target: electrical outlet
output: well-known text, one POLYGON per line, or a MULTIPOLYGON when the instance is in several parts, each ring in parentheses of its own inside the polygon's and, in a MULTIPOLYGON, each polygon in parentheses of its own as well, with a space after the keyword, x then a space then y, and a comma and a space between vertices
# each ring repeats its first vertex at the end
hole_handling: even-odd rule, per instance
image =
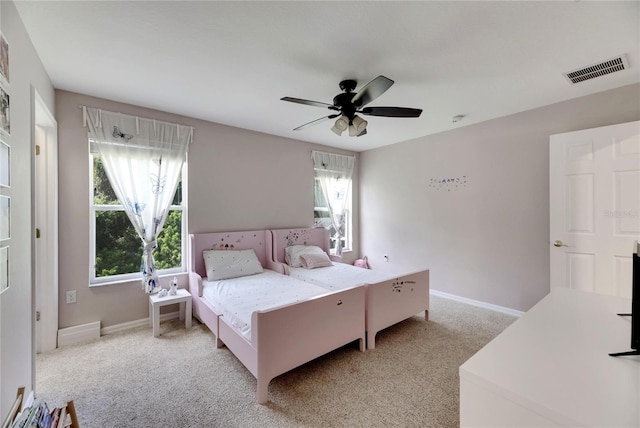
POLYGON ((72 291, 67 291, 66 296, 66 303, 76 303, 76 290, 70 290, 72 291))

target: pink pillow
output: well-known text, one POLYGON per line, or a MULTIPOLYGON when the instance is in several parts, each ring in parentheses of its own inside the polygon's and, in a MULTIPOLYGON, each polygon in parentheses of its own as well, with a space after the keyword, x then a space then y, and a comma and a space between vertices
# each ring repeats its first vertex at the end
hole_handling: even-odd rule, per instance
POLYGON ((285 248, 285 260, 288 265, 292 267, 302 267, 302 263, 299 257, 303 254, 316 253, 326 253, 319 246, 294 245, 285 248))
POLYGON ((301 264, 303 268, 311 269, 330 266, 333 264, 325 252, 320 253, 308 253, 300 255, 301 264))

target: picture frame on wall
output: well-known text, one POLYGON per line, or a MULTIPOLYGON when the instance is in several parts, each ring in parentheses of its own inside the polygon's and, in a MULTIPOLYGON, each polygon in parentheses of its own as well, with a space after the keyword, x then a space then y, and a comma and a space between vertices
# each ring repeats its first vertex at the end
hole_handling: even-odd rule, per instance
POLYGON ((10 82, 9 70, 9 45, 7 41, 2 33, 0 33, 0 78, 4 79, 5 82, 8 83, 10 82))
POLYGON ((10 168, 11 164, 11 150, 10 146, 0 139, 0 187, 11 187, 11 172, 10 168))
POLYGON ((10 196, 0 195, 0 241, 10 239, 11 235, 10 226, 10 196))
POLYGON ((9 246, 0 247, 0 293, 1 293, 9 288, 9 246))
POLYGON ((1 85, 0 88, 0 130, 10 136, 10 96, 1 85))

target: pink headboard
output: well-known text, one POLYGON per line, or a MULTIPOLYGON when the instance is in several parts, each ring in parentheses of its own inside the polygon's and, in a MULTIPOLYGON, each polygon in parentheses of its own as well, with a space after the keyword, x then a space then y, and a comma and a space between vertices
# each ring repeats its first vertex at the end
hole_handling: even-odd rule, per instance
POLYGON ((318 228, 284 229, 270 230, 271 235, 272 251, 271 255, 275 261, 285 263, 285 248, 294 245, 313 245, 322 248, 329 256, 329 233, 327 229, 320 227, 318 228))
POLYGON ((204 250, 215 249, 241 250, 248 249, 253 249, 262 266, 266 266, 267 257, 266 240, 268 231, 263 230, 257 231, 223 232, 212 233, 190 234, 190 257, 191 255, 190 267, 191 271, 198 273, 201 277, 206 278, 206 271, 202 254, 204 250))

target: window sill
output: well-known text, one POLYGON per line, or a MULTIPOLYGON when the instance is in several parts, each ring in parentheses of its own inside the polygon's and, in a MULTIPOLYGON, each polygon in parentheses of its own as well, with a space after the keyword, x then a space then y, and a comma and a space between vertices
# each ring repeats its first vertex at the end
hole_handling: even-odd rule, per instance
MULTIPOLYGON (((343 255, 346 254, 350 254, 353 250, 350 249, 346 250, 348 249, 343 249, 342 253, 343 255)), ((334 253, 330 253, 330 255, 335 256, 336 254, 334 253)))
MULTIPOLYGON (((135 278, 126 278, 114 280, 107 280, 96 282, 90 282, 89 285, 90 288, 95 288, 104 286, 115 285, 133 284, 140 285, 141 283, 141 277, 139 276, 135 278)), ((180 272, 175 272, 160 274, 159 277, 162 286, 162 280, 168 278, 167 283, 167 287, 169 281, 174 277, 186 276, 189 273, 185 271, 178 271, 180 272)))

